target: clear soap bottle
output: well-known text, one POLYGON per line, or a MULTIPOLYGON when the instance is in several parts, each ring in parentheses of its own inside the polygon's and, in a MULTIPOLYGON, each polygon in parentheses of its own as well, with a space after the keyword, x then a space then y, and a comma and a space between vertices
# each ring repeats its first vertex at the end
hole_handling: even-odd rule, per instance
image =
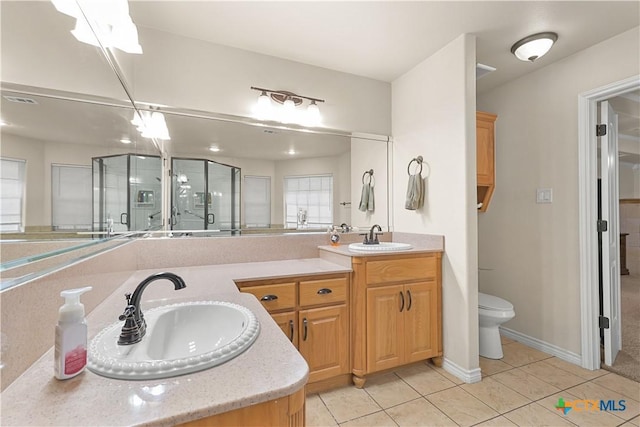
POLYGON ((84 305, 80 303, 80 297, 83 293, 92 289, 92 287, 85 287, 83 288, 73 289, 62 291, 60 295, 65 299, 65 304, 60 307, 59 312, 59 319, 55 331, 55 360, 54 373, 56 378, 62 380, 71 378, 81 373, 84 369, 87 363, 87 327, 85 319, 85 314, 84 305))

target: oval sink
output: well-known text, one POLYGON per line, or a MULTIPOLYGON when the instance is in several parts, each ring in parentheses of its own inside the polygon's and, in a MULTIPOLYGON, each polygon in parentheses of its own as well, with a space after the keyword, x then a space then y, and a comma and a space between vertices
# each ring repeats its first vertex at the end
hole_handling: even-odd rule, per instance
POLYGON ((139 343, 128 345, 118 345, 117 342, 123 322, 114 323, 100 332, 90 343, 88 351, 88 368, 97 374, 116 379, 160 379, 200 371, 223 363, 239 355, 253 344, 259 333, 259 322, 253 313, 245 307, 233 303, 216 301, 202 301, 168 305, 144 311, 147 327, 146 335, 139 343))
POLYGON ((365 253, 374 253, 387 252, 402 251, 409 250, 413 248, 411 244, 395 242, 381 242, 377 244, 370 245, 372 244, 355 243, 349 244, 349 250, 354 252, 365 253))

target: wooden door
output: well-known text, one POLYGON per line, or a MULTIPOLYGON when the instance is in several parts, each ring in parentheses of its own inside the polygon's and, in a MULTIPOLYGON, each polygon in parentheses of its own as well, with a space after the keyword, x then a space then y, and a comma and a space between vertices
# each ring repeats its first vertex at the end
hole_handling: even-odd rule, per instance
POLYGON ((491 114, 478 112, 476 115, 476 133, 477 155, 477 185, 494 185, 494 165, 495 161, 494 156, 494 123, 496 116, 491 114))
POLYGON ((406 304, 404 297, 404 288, 401 284, 367 289, 367 303, 366 308, 367 328, 367 372, 370 373, 398 366, 404 362, 404 335, 403 314, 406 304))
POLYGON ((309 383, 347 373, 349 372, 349 350, 348 313, 346 305, 342 305, 298 311, 299 350, 307 362, 310 370, 309 383))
POLYGON ((298 333, 297 329, 295 312, 291 311, 293 312, 289 312, 274 314, 271 316, 283 332, 286 335, 296 348, 298 347, 298 333))
POLYGON ((430 281, 405 285, 405 298, 407 302, 404 314, 405 340, 405 362, 408 363, 436 356, 438 355, 438 335, 439 331, 438 312, 438 290, 436 281, 430 281))

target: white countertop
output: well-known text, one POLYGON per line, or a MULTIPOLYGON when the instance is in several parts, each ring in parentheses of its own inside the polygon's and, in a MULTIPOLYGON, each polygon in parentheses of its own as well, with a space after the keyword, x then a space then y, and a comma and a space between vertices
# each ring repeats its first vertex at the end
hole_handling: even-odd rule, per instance
MULTIPOLYGON (((310 259, 234 264, 169 269, 185 280, 187 287, 179 291, 174 290, 171 282, 159 281, 147 287, 143 295, 142 309, 183 301, 214 300, 233 302, 249 308, 257 317, 261 325, 260 336, 249 349, 235 358, 221 365, 191 374, 159 380, 118 380, 102 377, 88 370, 70 380, 60 381, 53 377, 53 348, 49 351, 2 393, 1 425, 81 425, 174 425, 271 400, 294 393, 306 384, 309 366, 253 295, 238 292, 233 280, 248 280, 305 275, 349 272, 351 269, 318 258, 310 259)), ((139 282, 159 270, 137 271, 115 292, 87 316, 90 339, 102 329, 117 320, 125 306, 124 293, 133 291, 139 282)), ((55 325, 43 325, 53 333, 55 325)))

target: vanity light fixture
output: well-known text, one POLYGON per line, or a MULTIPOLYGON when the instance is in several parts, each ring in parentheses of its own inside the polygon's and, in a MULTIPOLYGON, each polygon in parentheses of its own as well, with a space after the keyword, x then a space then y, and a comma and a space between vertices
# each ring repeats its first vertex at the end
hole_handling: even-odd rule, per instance
POLYGON ((251 89, 261 92, 257 102, 254 108, 255 117, 261 120, 274 120, 286 123, 296 123, 309 126, 318 126, 321 122, 321 118, 318 103, 326 101, 321 99, 300 95, 288 91, 267 89, 252 86, 251 89), (301 106, 305 100, 310 101, 306 110, 299 110, 297 107, 301 106), (276 108, 272 101, 283 106, 280 108, 276 108))
POLYGON ((553 32, 542 32, 524 38, 515 43, 511 48, 511 51, 519 60, 533 62, 547 53, 558 39, 558 35, 553 32))
POLYGON ((76 26, 71 32, 77 40, 98 47, 102 46, 106 48, 113 47, 132 54, 142 54, 142 49, 138 41, 137 29, 129 14, 129 8, 127 0, 96 1, 92 0, 51 0, 54 5, 59 12, 76 18, 76 26))

